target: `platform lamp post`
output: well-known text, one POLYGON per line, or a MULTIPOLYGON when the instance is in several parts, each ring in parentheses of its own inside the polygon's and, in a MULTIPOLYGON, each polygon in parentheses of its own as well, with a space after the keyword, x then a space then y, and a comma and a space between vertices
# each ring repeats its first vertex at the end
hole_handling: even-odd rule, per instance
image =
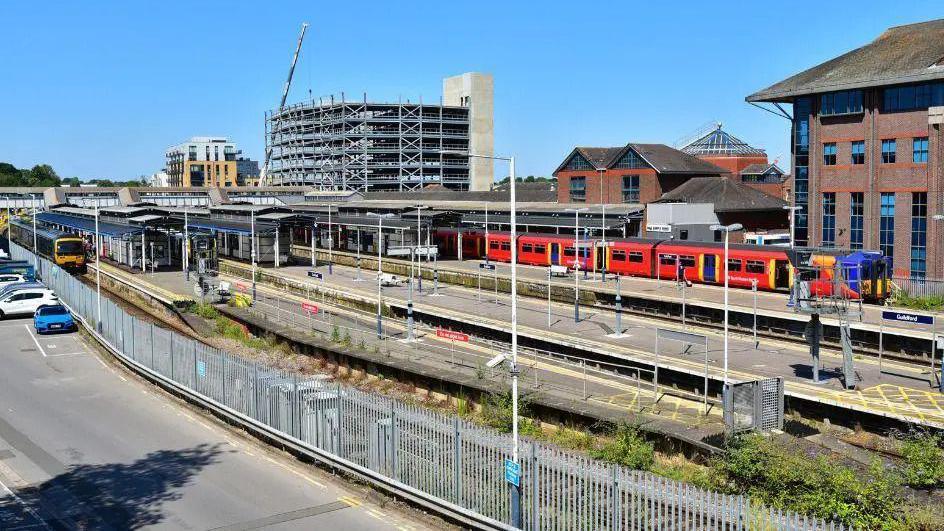
POLYGON ((8 251, 12 257, 12 232, 11 219, 10 196, 5 196, 6 212, 7 233, 8 245, 8 251))
POLYGON ((101 306, 100 271, 100 256, 101 252, 100 241, 99 218, 99 206, 96 201, 95 210, 95 245, 96 283, 97 309, 97 313, 96 330, 100 333, 102 329, 101 306))
POLYGON ((37 235, 37 206, 35 196, 33 196, 32 222, 33 232, 33 251, 34 273, 38 268, 38 258, 37 235))
POLYGON ((251 244, 251 268, 252 304, 256 302, 257 289, 256 284, 257 253, 256 244, 255 233, 254 210, 250 210, 251 220, 251 230, 250 234, 251 244))
POLYGON ((801 206, 791 206, 787 205, 782 208, 789 211, 790 241, 790 248, 793 249, 795 244, 795 220, 796 212, 804 208, 801 206))
POLYGON ((390 218, 395 216, 391 213, 381 214, 380 213, 368 212, 366 215, 370 217, 374 217, 378 218, 378 235, 376 240, 378 269, 377 270, 377 335, 378 339, 383 339, 382 318, 382 254, 383 242, 382 223, 384 218, 390 218))
POLYGON ((604 258, 601 273, 601 278, 602 282, 606 283, 606 235, 605 233, 606 229, 605 214, 604 179, 605 169, 599 169, 600 177, 600 195, 601 217, 601 238, 604 255, 604 258))
MULTIPOLYGON (((421 228, 421 220, 420 218, 421 210, 429 208, 427 205, 416 205, 417 241, 416 248, 420 247, 422 239, 421 228)), ((416 257, 416 272, 418 283, 418 290, 421 296, 422 294, 422 276, 419 253, 416 257)), ((427 254, 429 251, 428 246, 427 248, 427 254)))
POLYGON ((574 314, 574 322, 579 323, 579 271, 580 267, 579 258, 579 213, 589 210, 586 208, 567 208, 566 212, 574 212, 575 216, 574 256, 575 278, 575 291, 574 314))
MULTIPOLYGON (((444 151, 443 154, 456 154, 470 157, 509 162, 510 184, 509 191, 510 213, 511 270, 510 280, 511 314, 511 349, 510 372, 512 383, 512 428, 513 446, 512 459, 515 464, 520 464, 519 449, 518 387, 519 369, 517 364, 518 352, 517 311, 517 262, 516 189, 515 156, 506 157, 459 152, 450 152, 444 151)), ((522 529, 521 486, 511 484, 511 511, 512 525, 517 528, 522 529)), ((486 235, 488 231, 487 214, 487 202, 486 205, 486 235)), ((486 254, 488 248, 486 244, 486 254)))
POLYGON ((728 265, 729 239, 730 233, 743 230, 743 225, 736 223, 735 224, 725 225, 716 224, 710 227, 710 230, 724 232, 725 236, 724 241, 724 273, 725 277, 724 284, 724 335, 723 358, 723 382, 727 385, 728 379, 728 355, 729 351, 728 342, 728 333, 729 293, 729 278, 728 265))

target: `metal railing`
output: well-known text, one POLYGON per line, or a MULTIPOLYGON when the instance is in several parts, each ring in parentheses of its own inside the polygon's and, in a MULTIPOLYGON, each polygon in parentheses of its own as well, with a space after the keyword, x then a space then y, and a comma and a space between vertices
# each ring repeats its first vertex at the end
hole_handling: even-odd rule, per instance
POLYGON ((895 286, 902 291, 913 297, 944 296, 944 280, 938 279, 917 278, 909 277, 893 277, 892 281, 895 286))
MULTIPOLYGON (((130 315, 110 299, 102 298, 100 323, 95 291, 45 259, 39 259, 38 275, 60 297, 112 352, 209 404, 253 426, 262 425, 291 443, 311 450, 333 465, 376 479, 391 488, 430 500, 430 506, 463 515, 475 526, 494 529, 510 527, 510 495, 501 464, 512 455, 511 437, 456 417, 331 382, 320 376, 308 377, 281 370, 222 351, 130 315)), ((842 525, 766 507, 739 495, 720 494, 648 473, 606 463, 529 440, 524 444, 521 459, 523 529, 740 529, 847 529, 842 525)), ((12 253, 15 258, 33 258, 28 251, 14 243, 12 253)))

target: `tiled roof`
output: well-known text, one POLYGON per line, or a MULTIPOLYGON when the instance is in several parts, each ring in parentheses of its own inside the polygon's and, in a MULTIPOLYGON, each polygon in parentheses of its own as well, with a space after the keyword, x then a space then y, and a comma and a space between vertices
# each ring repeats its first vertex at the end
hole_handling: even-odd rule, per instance
POLYGON ((840 90, 913 82, 935 79, 944 79, 944 19, 930 21, 890 28, 870 43, 792 76, 746 97, 747 102, 768 102, 787 101, 794 96, 840 90))
POLYGON ((784 174, 784 171, 775 164, 751 164, 741 170, 740 174, 754 175, 758 175, 763 174, 768 172, 768 170, 773 169, 778 173, 782 175, 784 174))
POLYGON ((716 212, 725 212, 771 210, 781 210, 787 203, 782 200, 725 177, 696 177, 689 180, 672 190, 664 194, 655 202, 664 203, 678 202, 685 203, 713 203, 716 212))
POLYGON ((634 151, 647 163, 659 173, 668 174, 697 175, 720 175, 728 172, 724 169, 664 144, 652 144, 630 143, 621 147, 576 147, 552 174, 556 174, 563 169, 575 152, 585 158, 598 170, 610 168, 630 149, 634 151))

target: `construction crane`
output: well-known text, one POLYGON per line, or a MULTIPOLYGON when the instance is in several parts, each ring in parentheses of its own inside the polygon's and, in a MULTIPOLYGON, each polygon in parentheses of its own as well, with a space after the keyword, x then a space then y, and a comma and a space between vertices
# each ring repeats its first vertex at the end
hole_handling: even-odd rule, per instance
MULTIPOLYGON (((284 87, 279 106, 276 115, 276 119, 272 127, 274 131, 277 128, 280 114, 284 108, 292 81, 294 72, 300 52, 305 34, 309 24, 306 22, 302 24, 301 30, 286 81, 284 87)), ((267 143, 263 168, 258 184, 260 186, 268 184, 269 180, 268 172, 272 149, 268 138, 267 143)))

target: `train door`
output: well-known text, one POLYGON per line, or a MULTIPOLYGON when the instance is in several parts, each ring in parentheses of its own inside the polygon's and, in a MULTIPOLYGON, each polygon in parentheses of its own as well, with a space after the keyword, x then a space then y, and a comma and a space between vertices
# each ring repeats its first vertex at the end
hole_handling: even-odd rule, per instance
POLYGON ((560 244, 552 242, 550 244, 551 262, 552 265, 560 265, 560 244))
POLYGON ((785 260, 775 260, 775 282, 774 289, 789 289, 791 284, 790 279, 790 270, 789 261, 785 260))
POLYGON ((606 262, 608 261, 606 260, 608 253, 608 247, 602 246, 594 246, 594 256, 597 270, 608 269, 606 262))
POLYGON ((716 256, 712 254, 703 254, 703 280, 706 282, 716 282, 716 256))

